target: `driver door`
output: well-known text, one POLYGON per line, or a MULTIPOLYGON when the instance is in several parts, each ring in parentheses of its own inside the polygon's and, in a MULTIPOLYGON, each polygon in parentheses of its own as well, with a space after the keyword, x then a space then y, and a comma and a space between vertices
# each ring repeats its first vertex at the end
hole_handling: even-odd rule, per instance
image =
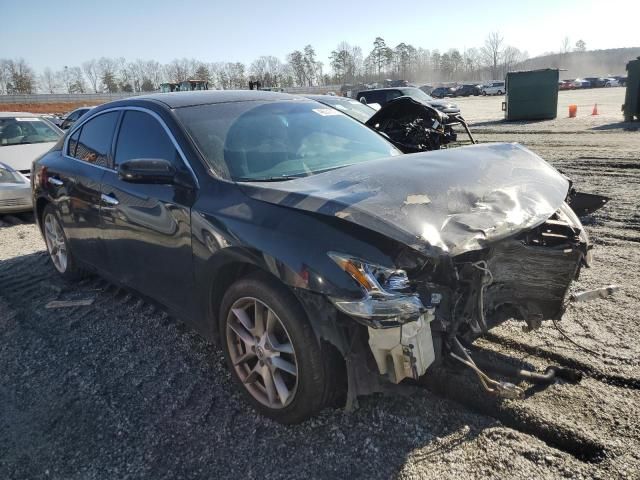
POLYGON ((190 211, 195 197, 195 188, 177 184, 154 184, 132 183, 122 180, 117 172, 119 165, 128 160, 137 159, 162 159, 170 161, 178 171, 188 170, 168 133, 158 119, 144 111, 125 109, 114 144, 114 170, 106 171, 101 184, 101 215, 104 227, 104 243, 111 271, 119 281, 172 308, 181 310, 188 307, 194 290, 193 286, 190 211))

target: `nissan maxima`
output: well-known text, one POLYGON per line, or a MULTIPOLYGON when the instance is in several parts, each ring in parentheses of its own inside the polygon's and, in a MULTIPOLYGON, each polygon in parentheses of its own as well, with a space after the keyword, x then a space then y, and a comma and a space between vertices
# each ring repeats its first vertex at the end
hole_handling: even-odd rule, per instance
POLYGON ((297 96, 261 91, 207 91, 148 95, 105 104, 84 115, 52 150, 34 163, 31 180, 36 217, 55 270, 70 281, 92 272, 140 293, 221 345, 233 379, 249 403, 265 415, 285 423, 301 422, 326 406, 343 404, 391 383, 428 376, 444 359, 462 355, 458 349, 507 319, 521 319, 534 329, 542 320, 561 318, 570 285, 590 258, 589 242, 580 221, 566 203, 570 182, 542 159, 518 144, 490 144, 403 155, 382 136, 334 108, 297 96))

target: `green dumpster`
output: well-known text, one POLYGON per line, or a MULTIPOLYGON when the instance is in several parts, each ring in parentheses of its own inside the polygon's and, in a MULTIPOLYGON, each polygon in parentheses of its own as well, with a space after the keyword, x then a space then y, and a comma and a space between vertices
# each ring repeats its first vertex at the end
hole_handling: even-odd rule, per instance
POLYGON ((508 72, 506 76, 506 96, 503 108, 505 112, 505 120, 509 121, 522 120, 532 120, 555 119, 557 114, 559 69, 542 69, 537 70, 508 72))
POLYGON ((622 107, 625 121, 633 121, 634 118, 640 120, 640 56, 638 59, 630 61, 626 66, 627 74, 626 87, 625 102, 622 107))

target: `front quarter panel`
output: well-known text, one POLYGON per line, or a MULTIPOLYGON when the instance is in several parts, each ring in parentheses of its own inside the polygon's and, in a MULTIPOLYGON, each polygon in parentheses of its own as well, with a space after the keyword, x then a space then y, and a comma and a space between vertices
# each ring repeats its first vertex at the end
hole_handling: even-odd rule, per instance
MULTIPOLYGON (((251 199, 244 195, 235 184, 217 180, 206 194, 202 195, 192 210, 192 238, 195 279, 202 305, 210 306, 210 291, 216 282, 225 282, 219 275, 225 265, 232 263, 249 264, 269 273, 290 287, 342 298, 362 298, 363 293, 359 286, 329 258, 326 252, 335 251, 356 255, 378 264, 392 266, 393 262, 386 249, 377 247, 375 241, 364 241, 361 234, 354 233, 359 228, 346 223, 330 221, 323 216, 251 199)), ((204 311, 198 317, 205 319, 210 315, 204 311)), ((378 239, 378 235, 371 232, 371 239, 378 239)))

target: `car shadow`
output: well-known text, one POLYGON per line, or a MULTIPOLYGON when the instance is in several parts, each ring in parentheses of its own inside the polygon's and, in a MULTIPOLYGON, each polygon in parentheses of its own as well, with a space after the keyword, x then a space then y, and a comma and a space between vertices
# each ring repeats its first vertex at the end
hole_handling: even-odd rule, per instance
POLYGON ((620 122, 616 122, 608 124, 596 126, 591 128, 590 130, 599 131, 615 130, 634 131, 638 131, 640 128, 640 122, 626 122, 622 121, 620 122))
POLYGON ((31 224, 35 222, 35 220, 33 212, 21 212, 23 213, 18 213, 0 214, 0 228, 14 225, 27 224, 31 224))

